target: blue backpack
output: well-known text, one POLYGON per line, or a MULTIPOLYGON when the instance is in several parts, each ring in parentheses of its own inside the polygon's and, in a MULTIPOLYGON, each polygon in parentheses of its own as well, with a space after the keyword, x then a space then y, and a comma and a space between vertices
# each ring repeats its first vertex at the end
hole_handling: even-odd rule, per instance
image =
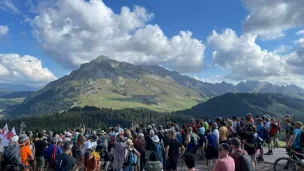
POLYGON ((179 131, 176 135, 176 137, 180 143, 183 143, 184 141, 184 139, 181 133, 179 131))
POLYGON ((164 151, 162 147, 162 144, 160 143, 157 144, 153 143, 154 148, 153 151, 155 154, 159 162, 160 160, 162 162, 163 161, 164 151))
POLYGON ((134 149, 133 150, 129 150, 129 152, 127 160, 126 165, 131 166, 135 166, 137 164, 138 158, 138 157, 135 152, 134 149))

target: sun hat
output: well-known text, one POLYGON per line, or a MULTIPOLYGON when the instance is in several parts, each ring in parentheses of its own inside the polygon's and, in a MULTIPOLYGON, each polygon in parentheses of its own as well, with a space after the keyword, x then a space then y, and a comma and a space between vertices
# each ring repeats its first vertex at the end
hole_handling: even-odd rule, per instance
POLYGON ((19 144, 23 144, 26 143, 29 138, 26 134, 21 134, 19 138, 19 144))
POLYGON ((105 131, 103 130, 101 130, 100 134, 103 135, 105 135, 105 131))
POLYGON ((11 142, 16 143, 18 142, 19 138, 19 137, 20 136, 16 135, 11 138, 11 142))
POLYGON ((158 143, 160 140, 158 136, 156 135, 154 135, 151 139, 154 143, 158 143))

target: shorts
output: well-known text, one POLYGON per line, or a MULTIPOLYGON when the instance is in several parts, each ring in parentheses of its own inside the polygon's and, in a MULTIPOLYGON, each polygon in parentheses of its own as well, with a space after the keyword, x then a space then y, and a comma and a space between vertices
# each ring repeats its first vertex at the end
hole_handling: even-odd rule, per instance
POLYGON ((35 161, 36 159, 36 167, 39 168, 43 168, 45 163, 45 161, 44 157, 36 157, 35 161))
POLYGON ((177 168, 178 160, 176 159, 169 159, 171 158, 167 159, 166 164, 166 170, 177 170, 177 168))

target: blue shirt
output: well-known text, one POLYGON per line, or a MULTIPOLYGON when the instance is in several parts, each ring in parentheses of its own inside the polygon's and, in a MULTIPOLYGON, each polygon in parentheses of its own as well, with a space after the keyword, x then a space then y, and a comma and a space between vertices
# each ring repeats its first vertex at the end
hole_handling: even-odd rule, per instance
POLYGON ((261 125, 263 124, 259 125, 255 128, 257 128, 257 132, 258 136, 262 138, 263 140, 265 137, 264 133, 264 129, 265 129, 263 125, 261 125))
MULTIPOLYGON (((46 149, 45 154, 45 158, 49 161, 47 162, 51 162, 52 155, 54 150, 55 145, 53 144, 52 144, 46 149)), ((57 150, 56 155, 62 154, 63 152, 60 146, 57 146, 57 150)))
POLYGON ((212 147, 217 149, 218 147, 217 138, 215 134, 210 133, 207 137, 208 143, 208 145, 212 147))
POLYGON ((301 148, 301 130, 299 129, 294 129, 294 132, 293 132, 296 136, 295 141, 294 139, 293 147, 297 149, 301 148))
POLYGON ((205 127, 201 127, 200 129, 199 127, 199 133, 200 135, 204 135, 205 133, 205 127))

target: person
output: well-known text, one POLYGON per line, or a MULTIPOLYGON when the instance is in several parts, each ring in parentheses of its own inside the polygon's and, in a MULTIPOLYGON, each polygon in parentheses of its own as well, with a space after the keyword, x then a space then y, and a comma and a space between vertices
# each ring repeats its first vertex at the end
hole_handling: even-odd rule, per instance
POLYGON ((303 148, 301 146, 301 135, 302 133, 301 128, 303 124, 299 121, 295 122, 294 125, 295 127, 293 133, 290 139, 288 144, 287 145, 288 148, 291 148, 297 152, 301 153, 303 152, 303 148))
POLYGON ((205 153, 204 147, 206 139, 205 137, 205 133, 206 131, 204 126, 204 122, 201 122, 200 125, 201 126, 198 131, 198 134, 200 138, 199 143, 198 141, 199 145, 200 151, 202 155, 202 159, 204 159, 205 153))
POLYGON ((264 155, 263 145, 267 136, 266 133, 267 135, 267 131, 264 126, 262 120, 263 122, 262 118, 258 118, 257 120, 257 124, 256 128, 257 136, 260 137, 261 141, 259 141, 257 148, 257 150, 260 150, 260 154, 258 158, 257 156, 257 161, 264 161, 263 155, 264 155))
POLYGON ((273 155, 272 149, 271 146, 272 148, 270 133, 271 125, 270 120, 266 115, 265 118, 265 127, 267 135, 266 139, 265 137, 265 141, 268 145, 268 152, 264 154, 267 155, 273 155))
POLYGON ((224 121, 220 121, 219 136, 219 142, 220 144, 225 143, 229 142, 228 141, 229 132, 226 126, 226 123, 224 121))
POLYGON ((145 146, 144 135, 143 133, 139 133, 137 137, 134 141, 134 147, 140 154, 140 170, 143 170, 143 168, 145 164, 145 152, 144 148, 145 146))
POLYGON ((254 124, 254 120, 251 113, 248 113, 246 117, 247 118, 248 118, 250 123, 253 124, 254 124))
POLYGON ((146 163, 145 167, 146 171, 159 171, 163 170, 163 165, 157 158, 156 154, 153 152, 152 152, 149 157, 149 161, 146 163))
POLYGON ((85 160, 84 166, 85 164, 85 170, 88 171, 99 171, 100 169, 100 163, 97 158, 93 155, 93 150, 91 149, 87 149, 87 151, 85 153, 85 157, 84 162, 85 160))
POLYGON ((124 139, 123 136, 119 136, 114 152, 114 170, 118 170, 120 171, 123 167, 124 162, 125 150, 123 142, 124 139))
POLYGON ((189 154, 185 156, 185 162, 188 168, 188 171, 197 171, 197 169, 195 167, 195 158, 194 154, 190 153, 189 154))
POLYGON ((43 139, 44 134, 43 132, 39 132, 38 134, 38 138, 39 138, 35 143, 35 147, 36 151, 35 152, 36 168, 37 171, 42 171, 43 166, 45 162, 44 157, 44 152, 46 148, 46 143, 43 139))
POLYGON ((219 145, 219 137, 218 124, 214 122, 212 125, 212 128, 213 132, 212 132, 216 137, 217 142, 219 145))
POLYGON ((84 159, 85 149, 85 145, 86 139, 83 135, 79 134, 78 136, 77 143, 75 147, 75 153, 76 161, 77 169, 79 169, 83 167, 84 159))
POLYGON ((177 169, 178 160, 180 155, 179 154, 179 149, 181 149, 182 153, 181 157, 185 151, 185 149, 182 145, 176 138, 176 134, 174 130, 169 130, 169 138, 168 143, 166 147, 166 159, 167 157, 166 166, 166 170, 169 171, 176 171, 177 169))
POLYGON ((206 133, 207 136, 206 141, 206 145, 205 156, 207 160, 207 164, 210 171, 211 169, 211 168, 215 163, 215 161, 218 157, 218 144, 216 135, 212 133, 210 129, 208 129, 206 133))
POLYGON ((188 152, 195 154, 196 154, 196 152, 198 145, 199 136, 192 131, 192 127, 189 127, 188 130, 186 138, 187 149, 187 153, 190 153, 188 152))
POLYGON ((108 143, 109 141, 108 146, 108 152, 110 152, 112 148, 115 148, 116 141, 116 137, 117 135, 113 127, 111 128, 110 129, 109 138, 108 143))
POLYGON ((157 157, 157 158, 164 166, 165 160, 165 153, 164 146, 162 142, 160 142, 160 140, 157 135, 155 135, 151 138, 152 142, 152 152, 154 152, 157 157))
POLYGON ((135 170, 135 166, 137 163, 138 158, 140 157, 140 153, 134 148, 134 146, 133 142, 129 139, 124 143, 125 149, 125 160, 126 162, 124 164, 124 171, 133 171, 135 170))
POLYGON ((243 140, 244 148, 244 150, 246 150, 248 154, 253 160, 255 164, 256 167, 257 165, 257 163, 255 155, 256 151, 256 138, 253 132, 253 128, 249 127, 246 130, 246 139, 243 140))
POLYGON ((216 162, 215 169, 214 167, 213 171, 234 171, 235 169, 235 163, 233 158, 228 155, 230 150, 230 148, 229 144, 225 143, 223 145, 222 143, 219 154, 220 155, 218 160, 216 162))
POLYGON ((103 129, 100 133, 99 145, 103 148, 106 148, 107 150, 108 144, 106 133, 103 129))
POLYGON ((230 154, 230 158, 231 156, 234 160, 235 164, 235 171, 243 171, 241 170, 240 155, 247 155, 247 152, 245 150, 241 149, 241 142, 238 138, 234 137, 236 138, 231 138, 230 137, 229 142, 232 152, 230 154))
POLYGON ((50 147, 49 145, 48 147, 45 151, 45 157, 48 162, 49 165, 48 168, 53 169, 54 169, 55 165, 54 161, 53 161, 55 156, 56 159, 56 156, 63 153, 63 152, 60 146, 57 146, 58 140, 58 138, 57 137, 53 137, 52 140, 50 147))
POLYGON ((20 147, 18 144, 19 136, 16 135, 12 137, 10 141, 9 146, 7 146, 4 148, 3 159, 3 168, 6 170, 21 170, 22 168, 22 161, 20 151, 20 147))
POLYGON ((270 121, 270 126, 269 130, 270 136, 270 141, 267 142, 269 142, 268 145, 269 152, 264 155, 273 155, 273 150, 274 146, 278 146, 276 144, 278 143, 277 140, 278 124, 276 123, 274 118, 271 118, 270 121))
POLYGON ((95 150, 97 146, 97 142, 98 138, 97 136, 91 135, 90 137, 89 135, 89 139, 90 140, 86 141, 84 150, 86 151, 86 150, 90 149, 94 151, 95 150))
POLYGON ((19 137, 19 142, 18 140, 20 147, 20 156, 21 154, 22 163, 24 167, 24 171, 29 171, 31 166, 30 166, 29 162, 34 160, 34 156, 31 148, 30 141, 29 137, 25 134, 21 134, 19 137))
POLYGON ((289 117, 287 118, 285 118, 285 124, 286 122, 285 131, 285 139, 286 145, 287 145, 289 141, 291 136, 292 136, 294 129, 292 125, 291 126, 291 121, 289 117))
POLYGON ((72 157, 72 146, 73 146, 71 142, 65 142, 63 145, 63 153, 56 156, 55 163, 56 163, 55 166, 56 170, 72 171, 75 170, 76 166, 76 159, 72 157))

